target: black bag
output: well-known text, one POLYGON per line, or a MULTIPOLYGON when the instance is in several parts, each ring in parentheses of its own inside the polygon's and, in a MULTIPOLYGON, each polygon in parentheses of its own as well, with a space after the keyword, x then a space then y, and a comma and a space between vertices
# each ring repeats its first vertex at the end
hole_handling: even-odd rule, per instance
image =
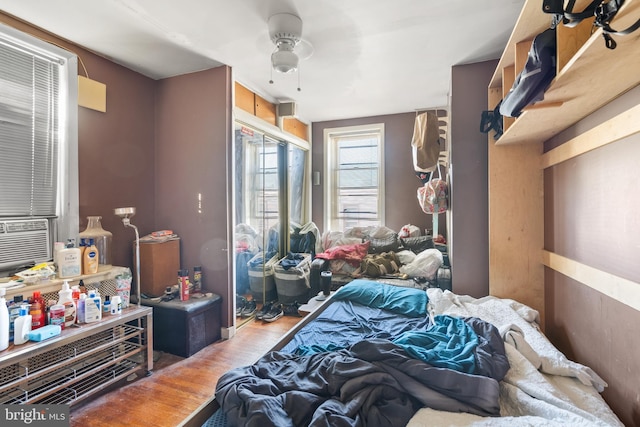
POLYGON ((377 254, 387 252, 396 252, 401 250, 402 246, 397 233, 392 234, 383 238, 379 238, 367 236, 363 239, 363 242, 370 241, 370 245, 368 249, 368 254, 377 254))
POLYGON ((620 36, 629 34, 640 28, 640 18, 633 24, 624 30, 617 31, 610 27, 610 23, 625 0, 608 0, 610 1, 600 3, 595 11, 595 17, 594 26, 601 27, 603 30, 603 37, 605 40, 606 47, 610 49, 616 49, 617 44, 610 35, 620 35, 620 36))
POLYGON ((552 27, 553 28, 560 23, 568 27, 574 27, 583 20, 590 17, 593 17, 598 6, 604 0, 594 0, 581 11, 574 11, 575 1, 577 0, 569 0, 566 9, 564 6, 565 0, 543 0, 542 10, 546 13, 554 15, 552 27))
POLYGON ((631 33, 640 28, 640 19, 624 30, 619 31, 611 28, 610 23, 624 3, 624 0, 594 0, 581 11, 578 12, 574 11, 575 0, 569 0, 565 9, 564 6, 564 0, 543 0, 543 4, 542 8, 544 12, 554 15, 552 27, 553 28, 560 23, 568 27, 573 27, 587 18, 595 16, 594 25, 603 29, 603 37, 605 41, 605 46, 610 49, 615 49, 617 44, 611 35, 626 35, 631 33))
POLYGON ((512 87, 501 102, 499 111, 503 116, 518 117, 526 106, 530 105, 543 99, 545 91, 556 75, 556 32, 555 28, 549 28, 535 37, 532 44, 524 69, 517 76, 512 87))
POLYGON ((402 247, 413 252, 417 254, 425 250, 430 249, 435 247, 432 236, 417 236, 413 237, 400 238, 402 245, 402 247))
MULTIPOLYGON (((502 101, 500 101, 493 110, 486 110, 482 112, 481 116, 480 131, 483 133, 487 133, 492 130, 495 131, 494 138, 496 141, 502 136, 503 132, 503 118, 499 111, 500 107, 502 101)), ((429 181, 427 178, 427 180, 425 183, 429 181)))

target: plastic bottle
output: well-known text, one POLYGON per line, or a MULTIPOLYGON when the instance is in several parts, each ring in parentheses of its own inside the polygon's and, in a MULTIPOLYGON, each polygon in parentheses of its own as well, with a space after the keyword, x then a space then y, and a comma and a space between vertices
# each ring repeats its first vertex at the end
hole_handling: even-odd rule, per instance
POLYGON ((193 271, 193 275, 194 293, 201 293, 202 291, 202 268, 199 266, 195 266, 193 271))
POLYGON ((45 312, 45 318, 46 320, 45 325, 47 325, 51 324, 51 319, 50 314, 51 316, 51 310, 52 306, 56 305, 56 301, 51 300, 47 300, 45 304, 46 305, 45 312))
POLYGON ((112 243, 112 233, 103 229, 101 223, 102 216, 87 216, 88 224, 86 229, 78 234, 82 238, 93 238, 99 255, 98 264, 106 266, 111 266, 112 262, 111 241, 112 243))
POLYGON ((103 304, 103 310, 102 308, 103 316, 106 315, 112 314, 111 313, 111 303, 110 296, 108 295, 106 295, 103 304))
POLYGON ((81 324, 86 322, 85 319, 85 306, 87 295, 88 294, 82 293, 81 293, 78 300, 77 305, 77 310, 76 323, 81 324))
POLYGON ((80 292, 79 286, 77 285, 73 285, 71 288, 71 295, 72 299, 76 305, 76 312, 77 314, 77 309, 80 292))
POLYGON ((23 303, 23 295, 15 295, 12 302, 8 303, 9 319, 9 341, 14 341, 15 321, 19 315, 22 303, 23 303))
POLYGON ((75 247, 71 239, 70 239, 65 249, 58 250, 57 254, 58 268, 58 278, 68 278, 81 275, 82 273, 82 257, 80 248, 75 247))
POLYGON ((70 288, 68 281, 64 281, 62 288, 58 293, 59 297, 57 304, 59 305, 63 305, 65 308, 64 322, 65 328, 71 327, 75 323, 76 317, 76 306, 72 298, 72 291, 70 288))
POLYGON ((80 238, 80 242, 78 246, 80 248, 81 252, 81 256, 84 256, 85 249, 88 247, 88 240, 85 238, 80 238))
POLYGON ((110 313, 112 315, 117 315, 121 314, 122 307, 121 300, 120 296, 116 295, 111 298, 111 302, 110 313))
POLYGON ((17 345, 23 344, 29 340, 29 334, 31 331, 32 317, 29 313, 29 308, 28 304, 22 304, 20 308, 19 316, 15 322, 15 331, 14 344, 17 345))
POLYGON ((9 345, 9 315, 5 297, 6 291, 4 288, 0 288, 0 351, 7 349, 9 345))
POLYGON ((85 301, 85 323, 91 323, 100 321, 102 317, 101 300, 98 294, 94 290, 90 290, 88 295, 85 301))
POLYGON ((32 330, 45 326, 46 322, 45 308, 45 304, 40 292, 41 291, 34 291, 32 296, 29 301, 30 305, 30 310, 29 312, 32 317, 32 330))
POLYGON ((96 246, 93 238, 88 238, 88 245, 85 249, 83 255, 83 274, 94 274, 98 272, 99 256, 99 252, 96 246))
POLYGON ((55 242, 54 245, 53 261, 56 266, 58 266, 58 251, 66 248, 66 246, 64 242, 55 242))
POLYGON ((49 325, 56 325, 60 326, 63 331, 65 328, 65 306, 61 304, 53 304, 49 309, 49 325))

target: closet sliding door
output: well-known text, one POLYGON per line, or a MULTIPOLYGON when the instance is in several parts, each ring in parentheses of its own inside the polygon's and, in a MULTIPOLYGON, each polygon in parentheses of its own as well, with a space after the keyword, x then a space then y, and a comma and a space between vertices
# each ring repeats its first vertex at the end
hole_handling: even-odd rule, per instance
POLYGON ((235 278, 235 292, 237 298, 245 297, 252 298, 259 304, 271 300, 275 291, 269 263, 283 257, 289 249, 289 241, 291 230, 297 225, 306 223, 310 216, 308 183, 306 178, 309 165, 308 150, 257 128, 240 122, 236 122, 234 146, 235 156, 234 206, 235 278))

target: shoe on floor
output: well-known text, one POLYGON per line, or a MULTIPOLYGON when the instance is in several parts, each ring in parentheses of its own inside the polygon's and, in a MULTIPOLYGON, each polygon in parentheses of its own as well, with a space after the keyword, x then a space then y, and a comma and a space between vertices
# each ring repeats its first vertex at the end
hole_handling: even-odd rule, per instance
POLYGON ((253 315, 257 310, 257 305, 255 300, 250 300, 245 303, 244 307, 241 312, 241 317, 249 317, 253 315))
POLYGON ((278 303, 276 301, 272 301, 270 302, 264 303, 260 310, 259 309, 256 313, 256 319, 261 320, 263 319, 264 315, 268 313, 273 307, 273 306, 278 303))
POLYGON ((267 322, 273 322, 282 317, 284 314, 281 304, 274 304, 271 309, 270 311, 263 315, 262 321, 263 320, 267 322))
POLYGON ((236 295, 236 317, 241 316, 243 310, 247 302, 246 298, 240 295, 236 295))
POLYGON ((295 303, 287 304, 283 304, 283 309, 284 315, 288 316, 301 317, 301 316, 298 310, 301 304, 297 303, 299 302, 293 302, 295 303))

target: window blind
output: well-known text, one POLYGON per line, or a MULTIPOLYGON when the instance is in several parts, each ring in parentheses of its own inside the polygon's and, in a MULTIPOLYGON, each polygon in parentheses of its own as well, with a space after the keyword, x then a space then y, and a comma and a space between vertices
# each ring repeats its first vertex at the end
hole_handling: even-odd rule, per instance
POLYGON ((0 217, 55 216, 58 186, 58 173, 60 142, 62 136, 60 118, 61 59, 48 56, 25 45, 18 44, 0 35, 0 182, 0 217))

